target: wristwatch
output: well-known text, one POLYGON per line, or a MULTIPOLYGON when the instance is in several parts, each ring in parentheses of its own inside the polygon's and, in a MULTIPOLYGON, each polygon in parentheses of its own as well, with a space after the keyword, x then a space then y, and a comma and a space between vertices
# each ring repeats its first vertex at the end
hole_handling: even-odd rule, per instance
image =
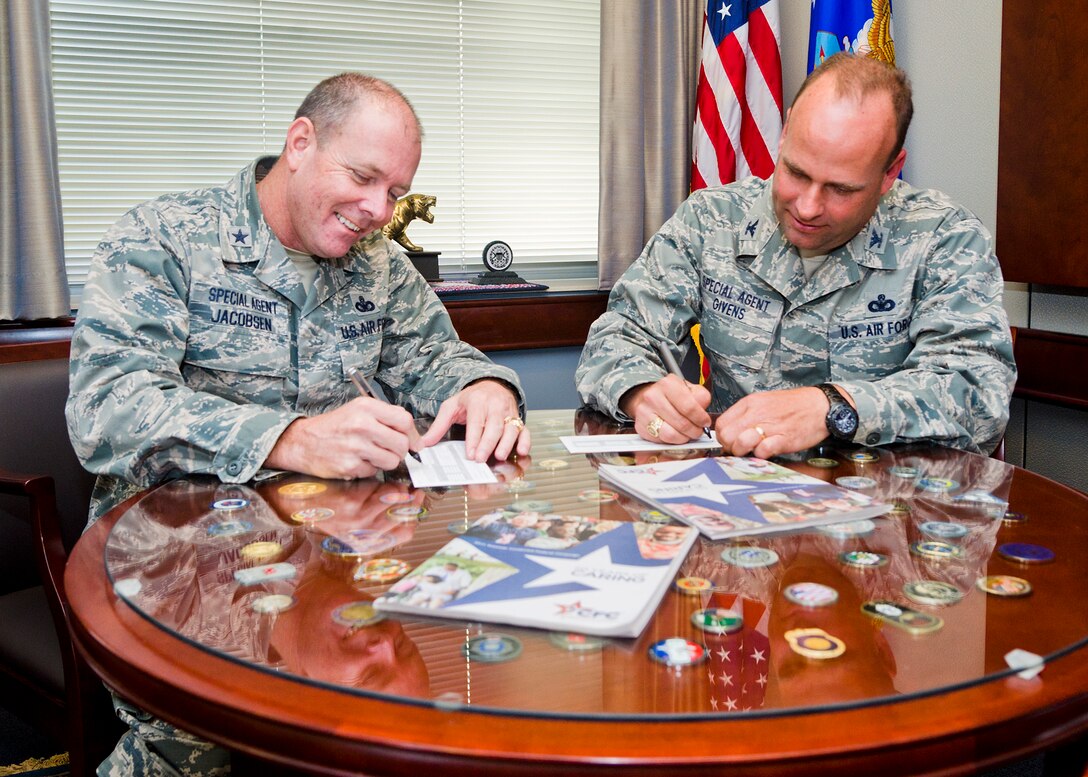
POLYGON ((846 400, 838 389, 832 384, 825 383, 815 386, 824 393, 830 404, 825 420, 827 430, 833 438, 843 441, 852 441, 857 431, 859 422, 857 411, 846 400))

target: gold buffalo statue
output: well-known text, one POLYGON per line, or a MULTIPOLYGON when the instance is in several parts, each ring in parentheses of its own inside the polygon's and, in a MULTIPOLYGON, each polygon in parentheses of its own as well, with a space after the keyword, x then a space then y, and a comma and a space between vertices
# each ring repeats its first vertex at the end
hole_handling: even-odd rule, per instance
POLYGON ((385 237, 398 243, 410 252, 420 252, 424 250, 410 240, 406 234, 407 227, 414 219, 420 219, 428 223, 433 223, 434 217, 431 208, 436 205, 436 196, 421 194, 411 194, 402 198, 396 203, 391 220, 382 230, 385 237))

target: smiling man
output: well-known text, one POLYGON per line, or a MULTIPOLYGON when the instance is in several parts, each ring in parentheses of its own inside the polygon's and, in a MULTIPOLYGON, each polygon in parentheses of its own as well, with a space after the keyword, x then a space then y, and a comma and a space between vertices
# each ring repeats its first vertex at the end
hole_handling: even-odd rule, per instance
POLYGON ((224 186, 164 196, 134 208, 109 231, 94 257, 72 341, 71 390, 66 413, 73 445, 87 468, 98 475, 91 520, 136 491, 183 473, 212 473, 226 482, 247 482, 263 468, 289 470, 331 478, 366 477, 397 467, 409 450, 433 444, 455 423, 466 424, 466 449, 476 461, 528 452, 530 439, 521 422, 522 393, 516 375, 458 339, 443 306, 398 247, 381 235, 398 198, 409 192, 421 155, 421 127, 407 99, 390 84, 364 75, 347 73, 324 80, 307 96, 290 125, 281 156, 257 159, 224 186), (392 403, 361 397, 348 374, 353 367, 382 384, 392 403), (436 417, 428 433, 419 439, 412 415, 436 417))
MULTIPOLYGON (((347 72, 323 81, 306 97, 289 127, 281 156, 257 159, 223 186, 164 196, 133 208, 107 234, 94 256, 72 339, 67 421, 74 448, 87 469, 98 474, 90 521, 139 490, 189 473, 211 474, 230 484, 249 481, 263 469, 294 471, 329 478, 364 478, 397 467, 408 452, 437 442, 454 423, 464 424, 467 455, 478 461, 529 451, 530 439, 521 419, 524 402, 517 376, 458 339, 443 305, 399 248, 381 234, 398 198, 409 192, 421 155, 421 124, 406 98, 387 82, 347 72), (349 374, 354 368, 381 384, 391 402, 360 396, 349 374), (435 416, 429 431, 420 438, 412 416, 435 416)), ((223 774, 228 767, 226 753, 117 699, 118 714, 132 727, 101 774, 223 774)))
POLYGON ((721 411, 714 430, 727 453, 765 457, 805 450, 829 438, 871 446, 922 440, 975 451, 991 452, 1004 432, 1015 374, 1008 320, 1002 305, 1003 282, 990 235, 976 217, 937 191, 916 189, 898 179, 907 155, 903 145, 912 114, 911 90, 904 73, 877 60, 843 54, 831 57, 804 82, 785 121, 775 173, 768 182, 754 178, 694 193, 654 237, 612 290, 607 311, 592 327, 575 378, 585 404, 633 424, 641 436, 674 444, 698 437, 711 422, 709 412, 721 411), (659 344, 686 354, 693 324, 701 323, 701 346, 710 366, 710 389, 670 374, 658 355, 659 344))

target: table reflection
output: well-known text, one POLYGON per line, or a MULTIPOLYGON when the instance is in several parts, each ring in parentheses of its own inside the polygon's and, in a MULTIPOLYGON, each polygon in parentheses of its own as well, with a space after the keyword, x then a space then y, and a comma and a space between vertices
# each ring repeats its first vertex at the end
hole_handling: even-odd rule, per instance
MULTIPOLYGON (((513 542, 551 546, 576 540, 588 517, 605 521, 656 520, 645 504, 600 484, 595 469, 602 462, 631 464, 702 455, 691 451, 578 456, 567 454, 559 435, 619 432, 620 426, 592 413, 532 412, 533 456, 494 465, 498 483, 445 489, 415 490, 401 470, 374 481, 332 482, 290 474, 239 487, 193 477, 165 484, 130 507, 113 528, 106 549, 106 569, 123 599, 162 628, 212 652, 273 672, 344 690, 499 709, 580 715, 743 714, 770 710, 850 705, 990 680, 1010 674, 1002 656, 1011 645, 1046 656, 1084 642, 1088 629, 1084 604, 1069 608, 1059 583, 1088 562, 1084 520, 1040 515, 1027 522, 1005 521, 1017 470, 993 459, 942 449, 818 449, 778 460, 797 471, 831 482, 845 476, 870 478, 865 492, 893 505, 892 513, 869 522, 714 542, 700 537, 677 576, 710 581, 704 590, 669 589, 648 628, 636 639, 583 642, 549 632, 490 624, 382 616, 369 603, 390 589, 407 596, 443 597, 457 569, 400 592, 397 582, 481 516, 522 516, 485 522, 472 531, 505 531, 513 542), (509 662, 482 663, 466 658, 465 648, 474 638, 490 632, 513 636, 522 648, 509 662), (651 644, 675 636, 705 647, 704 659, 690 667, 666 667, 648 657, 651 644), (1058 563, 1028 567, 998 557, 996 545, 1015 540, 1062 546, 1058 563), (895 603, 941 625, 925 632, 870 618, 862 606, 874 602, 895 603), (976 581, 996 572, 1034 580, 1030 597, 1006 598, 984 593, 976 581), (702 630, 692 615, 705 608, 721 608, 743 614, 743 627, 724 635, 702 630), (945 605, 913 601, 903 587, 914 582, 952 586, 963 598, 945 605), (843 649, 830 659, 797 650, 798 635, 815 635, 816 643, 843 649), (834 591, 834 602, 816 605, 795 595, 795 584, 834 591), (923 554, 918 545, 937 539, 956 548, 952 558, 923 554), (737 548, 770 552, 762 566, 735 563, 737 548), (1047 620, 1046 628, 1034 628, 1032 618, 1047 620)), ((675 530, 665 523, 646 529, 645 548, 667 547, 675 530)))

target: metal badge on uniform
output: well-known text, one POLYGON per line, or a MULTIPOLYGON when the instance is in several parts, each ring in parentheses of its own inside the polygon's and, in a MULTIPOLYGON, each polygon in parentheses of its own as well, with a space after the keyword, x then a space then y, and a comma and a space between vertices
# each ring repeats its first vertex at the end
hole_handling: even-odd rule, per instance
POLYGON ((251 228, 247 225, 230 226, 229 237, 229 242, 230 246, 234 247, 253 248, 252 233, 251 228))

